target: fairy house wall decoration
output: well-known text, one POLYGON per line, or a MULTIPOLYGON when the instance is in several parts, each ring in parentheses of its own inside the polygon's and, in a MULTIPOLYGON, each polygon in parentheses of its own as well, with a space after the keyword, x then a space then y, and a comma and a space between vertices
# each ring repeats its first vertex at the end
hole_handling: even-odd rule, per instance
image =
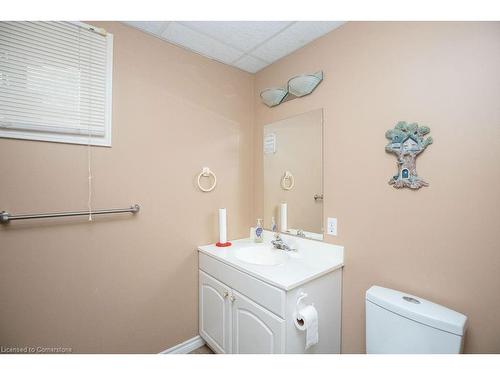
POLYGON ((416 170, 416 157, 429 146, 433 142, 432 137, 424 138, 424 136, 430 132, 430 128, 423 126, 419 127, 417 123, 408 124, 403 121, 397 123, 394 129, 388 130, 385 135, 390 141, 385 148, 387 152, 395 153, 397 157, 398 174, 392 177, 388 182, 395 188, 401 188, 408 187, 412 189, 418 189, 423 186, 428 186, 428 183, 419 177, 416 170))

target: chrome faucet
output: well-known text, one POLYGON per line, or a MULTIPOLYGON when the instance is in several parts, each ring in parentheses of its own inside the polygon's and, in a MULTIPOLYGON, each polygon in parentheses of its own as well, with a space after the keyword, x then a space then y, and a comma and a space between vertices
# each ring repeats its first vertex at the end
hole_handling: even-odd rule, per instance
POLYGON ((298 229, 297 232, 297 236, 305 238, 303 237, 307 237, 306 236, 303 230, 302 229, 298 229))
POLYGON ((275 249, 277 249, 287 251, 295 251, 296 253, 297 249, 292 248, 284 242, 279 233, 276 233, 275 238, 276 239, 271 241, 271 242, 275 249))

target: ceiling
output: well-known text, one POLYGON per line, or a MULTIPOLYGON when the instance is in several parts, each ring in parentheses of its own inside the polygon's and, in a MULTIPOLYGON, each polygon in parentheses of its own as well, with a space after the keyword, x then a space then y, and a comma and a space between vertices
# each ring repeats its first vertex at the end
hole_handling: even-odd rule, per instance
POLYGON ((279 59, 302 47, 317 38, 331 31, 344 23, 340 21, 184 21, 129 21, 124 23, 154 35, 167 41, 208 57, 251 73, 255 73, 279 59))

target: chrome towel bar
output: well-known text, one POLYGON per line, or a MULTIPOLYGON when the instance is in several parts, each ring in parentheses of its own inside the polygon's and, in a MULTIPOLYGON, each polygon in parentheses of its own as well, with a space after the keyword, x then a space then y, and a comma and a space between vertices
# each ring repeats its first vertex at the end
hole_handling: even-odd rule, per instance
POLYGON ((139 212, 140 208, 139 204, 136 204, 127 208, 119 209, 115 209, 84 211, 57 212, 52 213, 32 214, 24 214, 16 215, 10 214, 5 211, 0 211, 0 223, 6 224, 13 220, 39 219, 48 218, 70 217, 73 216, 85 216, 90 214, 93 215, 109 214, 126 213, 135 213, 139 212))

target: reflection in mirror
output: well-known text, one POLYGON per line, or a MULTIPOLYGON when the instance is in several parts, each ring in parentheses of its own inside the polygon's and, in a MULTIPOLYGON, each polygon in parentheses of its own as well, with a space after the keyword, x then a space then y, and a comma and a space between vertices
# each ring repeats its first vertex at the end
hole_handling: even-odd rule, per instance
POLYGON ((264 172, 264 225, 266 229, 272 230, 273 218, 278 231, 286 233, 319 240, 323 240, 323 162, 322 153, 323 113, 321 109, 299 115, 264 126, 263 152, 264 172))

